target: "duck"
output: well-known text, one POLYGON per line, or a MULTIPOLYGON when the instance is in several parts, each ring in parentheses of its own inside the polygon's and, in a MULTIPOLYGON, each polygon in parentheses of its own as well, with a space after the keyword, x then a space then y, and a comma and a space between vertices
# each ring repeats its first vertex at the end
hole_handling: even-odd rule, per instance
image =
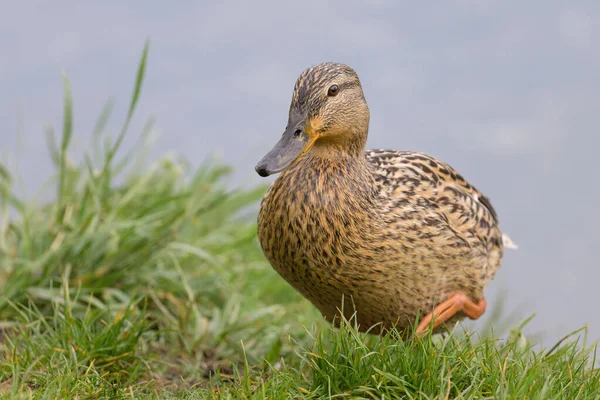
POLYGON ((420 152, 378 149, 366 150, 370 119, 370 113, 357 72, 343 63, 327 62, 309 67, 300 74, 295 83, 285 131, 273 148, 256 164, 255 171, 262 177, 278 174, 261 201, 257 221, 257 236, 264 255, 276 272, 319 310, 326 320, 338 327, 342 318, 354 320, 359 331, 375 334, 392 330, 421 334, 431 329, 435 332, 451 327, 464 318, 479 319, 488 306, 483 292, 500 268, 504 247, 516 247, 509 237, 501 233, 497 214, 490 201, 451 166, 429 155, 420 152))

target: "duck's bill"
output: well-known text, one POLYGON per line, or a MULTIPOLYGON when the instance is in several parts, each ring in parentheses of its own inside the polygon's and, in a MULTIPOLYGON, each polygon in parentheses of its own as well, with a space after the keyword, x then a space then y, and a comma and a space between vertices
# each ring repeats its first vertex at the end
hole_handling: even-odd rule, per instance
POLYGON ((279 141, 270 152, 265 155, 258 163, 255 168, 256 171, 260 176, 265 177, 282 171, 292 164, 310 148, 316 139, 316 135, 309 135, 304 129, 300 130, 296 126, 292 125, 286 130, 279 141))

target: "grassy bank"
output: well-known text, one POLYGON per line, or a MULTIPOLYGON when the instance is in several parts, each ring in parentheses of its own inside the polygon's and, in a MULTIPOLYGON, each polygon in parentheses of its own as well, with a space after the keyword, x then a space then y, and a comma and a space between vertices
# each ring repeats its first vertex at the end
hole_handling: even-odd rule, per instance
POLYGON ((225 184, 228 167, 208 163, 194 172, 183 159, 163 158, 148 166, 144 163, 145 145, 143 132, 137 147, 119 158, 117 153, 139 100, 146 61, 146 50, 138 70, 129 113, 120 134, 111 141, 104 133, 111 105, 102 112, 94 132, 95 144, 79 165, 66 157, 72 137, 72 103, 69 84, 65 77, 64 123, 60 138, 49 137, 50 156, 56 168, 54 201, 42 205, 15 196, 10 171, 0 168, 0 394, 5 398, 326 398, 333 395, 361 398, 599 398, 600 372, 589 367, 595 363, 595 350, 569 338, 550 349, 533 349, 518 328, 505 340, 457 334, 400 342, 390 337, 372 337, 357 333, 350 322, 337 331, 321 321, 319 314, 272 270, 262 255, 255 236, 255 215, 246 210, 258 201, 266 189, 228 190, 225 184))

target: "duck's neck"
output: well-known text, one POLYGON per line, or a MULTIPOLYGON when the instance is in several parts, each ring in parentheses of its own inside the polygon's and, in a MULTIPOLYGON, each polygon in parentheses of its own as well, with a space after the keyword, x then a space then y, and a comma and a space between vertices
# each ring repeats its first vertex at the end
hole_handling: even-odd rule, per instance
POLYGON ((365 157, 364 150, 365 145, 362 141, 356 140, 351 142, 345 141, 337 141, 329 139, 330 140, 318 140, 310 150, 304 157, 307 164, 312 164, 316 167, 319 166, 323 169, 332 170, 343 172, 357 176, 365 174, 370 175, 369 165, 365 157))
POLYGON ((342 158, 357 162, 364 161, 364 150, 366 146, 367 136, 367 132, 347 132, 347 134, 339 134, 329 137, 327 136, 319 138, 315 143, 311 151, 314 155, 324 159, 329 159, 334 160, 342 158))
POLYGON ((338 146, 333 143, 317 143, 289 170, 289 176, 283 179, 291 179, 301 187, 305 187, 311 196, 326 198, 332 196, 341 202, 359 202, 362 207, 372 207, 377 200, 376 188, 372 167, 367 160, 364 154, 364 146, 351 148, 338 146))

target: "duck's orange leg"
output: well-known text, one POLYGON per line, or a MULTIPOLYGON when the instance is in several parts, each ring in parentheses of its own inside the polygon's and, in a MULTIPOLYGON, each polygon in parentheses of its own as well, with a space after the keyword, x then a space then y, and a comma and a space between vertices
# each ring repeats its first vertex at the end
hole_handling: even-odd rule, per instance
POLYGON ((462 312, 468 317, 472 319, 478 319, 485 312, 487 304, 485 299, 480 300, 478 303, 473 302, 466 294, 458 293, 453 295, 446 301, 434 308, 433 312, 427 315, 419 324, 416 331, 417 334, 425 332, 429 327, 433 318, 433 328, 436 328, 452 317, 458 312, 462 312))

